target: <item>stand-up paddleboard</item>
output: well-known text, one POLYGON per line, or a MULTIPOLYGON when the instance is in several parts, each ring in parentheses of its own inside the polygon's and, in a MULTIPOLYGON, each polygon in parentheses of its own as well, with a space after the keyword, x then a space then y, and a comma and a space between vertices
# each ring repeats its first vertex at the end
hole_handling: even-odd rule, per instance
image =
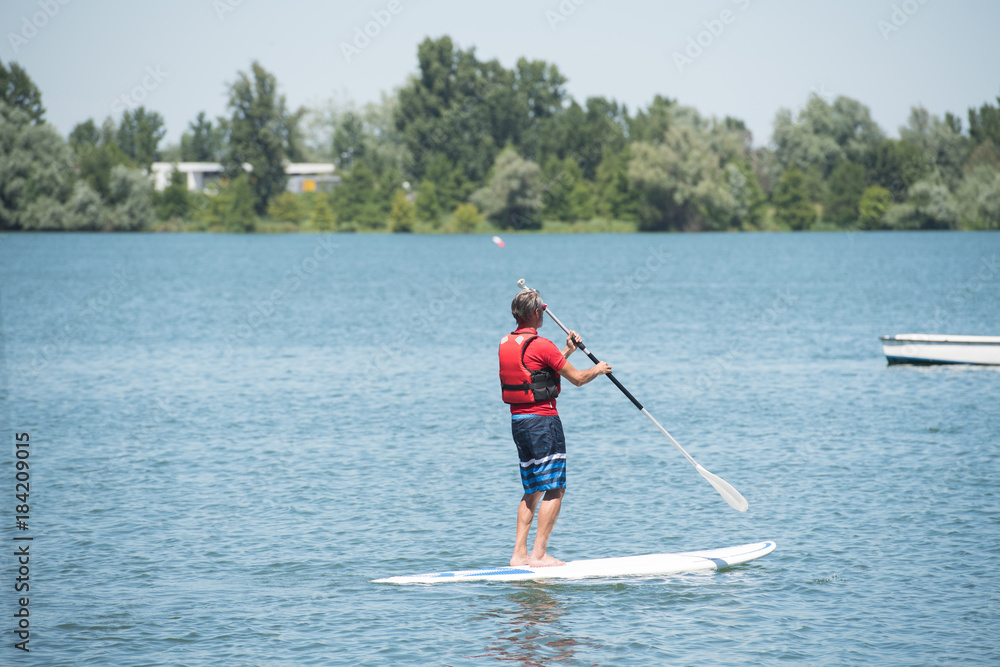
POLYGON ((511 566, 487 569, 451 571, 377 579, 372 583, 390 583, 397 584, 484 581, 513 581, 559 579, 574 579, 662 575, 703 570, 721 569, 754 560, 770 553, 776 548, 775 543, 771 541, 725 548, 668 554, 659 554, 571 561, 562 566, 546 567, 511 566))

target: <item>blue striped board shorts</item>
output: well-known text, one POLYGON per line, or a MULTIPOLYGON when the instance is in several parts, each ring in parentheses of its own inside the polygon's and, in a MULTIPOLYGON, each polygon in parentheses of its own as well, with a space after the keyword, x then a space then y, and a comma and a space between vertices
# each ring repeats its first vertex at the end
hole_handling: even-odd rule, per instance
POLYGON ((565 441, 560 417, 556 415, 512 415, 512 434, 518 452, 521 480, 525 493, 532 493, 566 487, 566 456, 565 441))

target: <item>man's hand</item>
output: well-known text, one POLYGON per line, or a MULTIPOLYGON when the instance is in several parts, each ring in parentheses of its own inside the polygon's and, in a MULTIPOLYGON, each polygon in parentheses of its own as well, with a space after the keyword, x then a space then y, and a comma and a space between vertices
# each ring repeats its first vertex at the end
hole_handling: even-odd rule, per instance
POLYGON ((592 369, 592 370, 601 375, 606 375, 611 373, 612 369, 610 365, 603 361, 599 361, 592 369))
POLYGON ((581 337, 572 329, 567 336, 566 345, 568 352, 567 356, 572 353, 578 349, 578 343, 582 341, 581 337))

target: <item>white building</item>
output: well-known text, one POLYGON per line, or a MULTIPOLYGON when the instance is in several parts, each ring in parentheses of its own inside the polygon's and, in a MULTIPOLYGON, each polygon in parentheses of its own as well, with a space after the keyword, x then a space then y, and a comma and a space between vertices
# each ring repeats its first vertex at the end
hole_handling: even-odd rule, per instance
MULTIPOLYGON (((187 189, 192 192, 205 190, 208 185, 221 179, 223 175, 222 163, 206 162, 154 162, 150 170, 154 180, 154 188, 158 191, 162 191, 169 185, 171 174, 175 169, 186 175, 187 189)), ((335 165, 331 163, 288 163, 284 170, 289 177, 287 191, 298 193, 304 192, 329 191, 340 179, 335 173, 335 165)), ((252 172, 252 166, 244 163, 243 167, 246 172, 252 172)))
POLYGON ((330 191, 340 181, 340 177, 335 175, 335 165, 331 163, 289 163, 284 169, 289 178, 286 189, 295 193, 323 191, 330 191))

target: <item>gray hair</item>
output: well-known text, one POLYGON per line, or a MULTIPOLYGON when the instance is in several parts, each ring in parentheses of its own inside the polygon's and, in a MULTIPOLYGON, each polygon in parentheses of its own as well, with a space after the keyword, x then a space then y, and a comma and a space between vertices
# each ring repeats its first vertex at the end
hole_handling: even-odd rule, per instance
POLYGON ((523 289, 516 295, 511 304, 511 313, 519 325, 523 323, 532 316, 535 310, 542 307, 543 303, 539 292, 534 289, 523 289))

